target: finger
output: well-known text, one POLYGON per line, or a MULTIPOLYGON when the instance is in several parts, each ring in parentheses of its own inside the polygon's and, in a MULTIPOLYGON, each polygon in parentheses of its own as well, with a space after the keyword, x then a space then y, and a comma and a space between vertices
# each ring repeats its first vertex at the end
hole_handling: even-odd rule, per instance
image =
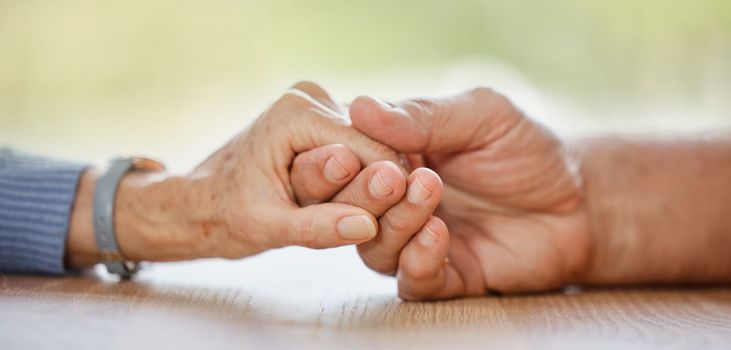
POLYGON ((342 112, 342 108, 338 106, 326 91, 316 83, 309 81, 300 81, 292 86, 293 89, 297 89, 304 92, 310 96, 314 99, 336 112, 342 112))
POLYGON ((336 203, 342 203, 365 209, 376 217, 381 216, 385 211, 402 198, 406 188, 406 181, 405 177, 401 171, 393 162, 387 161, 379 161, 365 168, 341 191, 331 200, 336 203))
POLYGON ((372 239, 376 235, 378 228, 377 220, 367 211, 361 208, 343 204, 331 203, 325 203, 299 208, 293 208, 284 210, 277 215, 283 219, 281 228, 286 234, 273 234, 268 236, 284 239, 278 242, 273 242, 272 246, 283 246, 296 245, 319 249, 359 243, 372 239))
POLYGON ((332 111, 319 107, 317 102, 313 98, 299 90, 293 89, 284 94, 270 109, 267 115, 269 119, 263 122, 275 124, 269 129, 286 127, 288 132, 282 132, 270 135, 278 137, 288 148, 288 154, 282 155, 288 157, 311 149, 330 144, 343 144, 356 154, 363 165, 368 165, 381 160, 388 160, 398 164, 405 174, 405 170, 401 164, 401 159, 395 151, 381 143, 377 142, 355 129, 341 116, 332 111))
POLYGON ((298 154, 295 158, 290 173, 290 180, 298 203, 303 206, 327 201, 347 185, 350 181, 360 170, 360 161, 348 148, 342 145, 327 145, 298 154))
POLYGON ((449 234, 446 226, 441 219, 433 217, 402 251, 399 262, 399 269, 397 275, 399 296, 406 300, 421 300, 444 299, 459 296, 464 288, 464 283, 459 273, 446 259, 449 247, 449 234))
POLYGON ((369 97, 362 96, 355 99, 350 106, 350 115, 354 127, 369 136, 392 147, 399 152, 410 153, 447 153, 461 151, 479 147, 502 135, 519 122, 521 115, 507 98, 487 88, 478 88, 461 94, 445 98, 407 100, 393 104, 387 104, 369 97))
POLYGON ((430 169, 420 167, 409 176, 407 194, 395 205, 386 211, 379 219, 380 232, 374 239, 358 246, 358 251, 365 264, 371 269, 385 274, 392 275, 396 272, 400 252, 413 236, 418 233, 425 223, 429 220, 440 201, 443 190, 443 185, 438 175, 430 169))

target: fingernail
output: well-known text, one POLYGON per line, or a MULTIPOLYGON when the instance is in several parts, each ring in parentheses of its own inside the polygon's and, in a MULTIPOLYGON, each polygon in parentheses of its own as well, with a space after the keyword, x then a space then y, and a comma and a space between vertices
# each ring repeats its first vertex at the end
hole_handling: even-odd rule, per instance
POLYGON ((384 182, 382 178, 382 172, 378 171, 371 179, 368 186, 370 192, 372 196, 378 199, 383 198, 387 196, 393 192, 393 189, 389 188, 384 182))
POLYGON ((326 161, 324 169, 324 174, 327 179, 331 181, 338 181, 342 180, 347 177, 349 173, 337 160, 334 155, 332 156, 326 161))
POLYGON ((419 234, 418 239, 419 244, 425 247, 430 247, 434 245, 437 239, 437 235, 426 226, 425 226, 419 234))
POLYGON ((407 199, 410 203, 414 204, 418 204, 422 203, 430 197, 431 192, 427 190, 425 186, 419 181, 417 176, 410 186, 407 192, 407 199))
POLYGON ((340 219, 337 224, 337 230, 338 234, 342 239, 354 241, 372 238, 376 235, 376 228, 371 220, 367 216, 361 215, 356 216, 351 216, 340 219))

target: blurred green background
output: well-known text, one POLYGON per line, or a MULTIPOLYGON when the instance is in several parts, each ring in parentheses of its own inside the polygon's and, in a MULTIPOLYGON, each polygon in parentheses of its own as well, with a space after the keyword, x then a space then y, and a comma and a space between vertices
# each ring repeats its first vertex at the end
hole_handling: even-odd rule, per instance
POLYGON ((120 151, 152 154, 173 163, 173 168, 186 169, 239 130, 290 85, 301 78, 319 82, 342 102, 362 93, 394 98, 457 91, 479 84, 501 87, 536 116, 560 131, 633 130, 712 128, 731 125, 731 0, 686 1, 584 1, 580 0, 446 1, 291 1, 184 1, 0 0, 0 142, 35 151, 98 162, 120 151))

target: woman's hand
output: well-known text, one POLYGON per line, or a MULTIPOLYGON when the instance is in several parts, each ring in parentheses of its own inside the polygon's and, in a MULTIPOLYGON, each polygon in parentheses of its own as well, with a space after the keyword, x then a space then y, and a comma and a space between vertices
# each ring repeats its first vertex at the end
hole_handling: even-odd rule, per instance
MULTIPOLYGON (((115 205, 115 224, 118 242, 123 256, 130 260, 164 261, 211 257, 240 258, 273 248, 294 245, 321 248, 366 242, 376 235, 380 226, 373 213, 372 206, 387 208, 390 202, 403 196, 405 181, 397 154, 389 148, 374 141, 352 128, 348 119, 322 102, 325 92, 315 84, 304 82, 296 85, 282 96, 251 125, 184 177, 163 173, 131 173, 122 180, 115 205), (296 154, 330 144, 344 144, 357 158, 354 164, 330 163, 326 169, 333 179, 348 179, 355 175, 361 164, 383 169, 382 183, 373 184, 380 197, 368 203, 329 203, 298 207, 290 179, 290 169, 296 154)), ((68 245, 67 261, 70 266, 79 267, 98 262, 91 224, 91 198, 97 175, 93 170, 83 176, 73 214, 68 245)))

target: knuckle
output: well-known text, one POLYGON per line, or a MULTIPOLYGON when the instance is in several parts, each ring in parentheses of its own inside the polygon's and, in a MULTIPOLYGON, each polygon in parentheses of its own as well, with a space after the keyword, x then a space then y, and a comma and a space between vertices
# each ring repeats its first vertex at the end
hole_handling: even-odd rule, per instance
POLYGON ((491 103, 494 107, 494 109, 500 113, 515 116, 522 116, 522 113, 511 113, 516 111, 513 102, 507 96, 500 94, 496 94, 491 101, 491 103))
POLYGON ((307 165, 312 161, 308 159, 308 155, 305 153, 301 153, 294 157, 290 170, 291 178, 294 180, 291 182, 295 182, 294 179, 302 180, 302 181, 306 180, 305 173, 307 169, 307 165))
POLYGON ((282 94, 279 98, 275 103, 274 106, 291 107, 298 107, 305 106, 311 104, 308 98, 304 95, 302 91, 295 89, 290 89, 282 94))
POLYGON ((324 122, 345 125, 351 124, 344 116, 330 112, 313 99, 308 93, 298 89, 290 89, 281 96, 274 104, 273 109, 278 109, 283 110, 287 113, 279 113, 291 116, 295 115, 301 118, 305 118, 315 122, 324 122))
POLYGON ((435 266, 430 266, 424 263, 417 263, 415 264, 402 264, 401 269, 403 274, 410 279, 415 280, 423 280, 428 279, 433 277, 437 271, 435 266))
POLYGON ((354 134, 354 139, 361 138, 365 143, 366 150, 370 153, 368 154, 376 155, 378 159, 387 160, 391 161, 397 164, 401 164, 401 160, 398 153, 391 148, 385 145, 367 138, 359 134, 354 134))
POLYGON ((394 234, 400 236, 409 236, 413 234, 415 230, 413 223, 413 218, 400 211, 393 210, 391 214, 383 217, 382 219, 384 222, 383 226, 384 230, 388 230, 388 234, 394 234))
POLYGON ((476 87, 470 91, 470 93, 478 103, 489 105, 500 110, 507 108, 513 105, 511 100, 505 95, 491 88, 487 87, 476 87))
POLYGON ((439 106, 433 99, 425 98, 414 98, 403 103, 401 107, 406 110, 409 114, 414 115, 436 115, 438 111, 439 106))
POLYGON ((303 246, 311 248, 317 248, 319 244, 316 234, 314 232, 314 224, 315 220, 314 216, 308 213, 302 216, 299 221, 297 225, 296 232, 296 242, 303 246))
POLYGON ((301 80, 294 84, 291 88, 301 90, 303 91, 308 92, 314 91, 319 92, 324 92, 324 89, 316 83, 313 82, 308 80, 301 80))
POLYGON ((496 92, 493 88, 483 86, 478 86, 469 90, 468 94, 479 100, 487 100, 491 99, 495 96, 500 94, 496 92))
POLYGON ((322 117, 321 110, 306 93, 296 89, 290 89, 281 95, 272 105, 266 114, 266 118, 277 121, 281 123, 286 123, 302 121, 311 121, 316 120, 322 117))
POLYGON ((389 159, 390 158, 398 160, 398 153, 391 148, 385 145, 380 143, 374 142, 374 143, 373 147, 375 152, 386 155, 389 159))
POLYGON ((308 204, 320 203, 328 198, 332 189, 327 186, 324 182, 324 180, 317 179, 310 175, 304 182, 304 194, 308 199, 308 204))
POLYGON ((524 119, 523 113, 518 109, 508 97, 488 87, 478 87, 470 90, 469 95, 474 109, 481 112, 476 115, 482 118, 493 122, 483 124, 485 128, 495 130, 500 129, 500 126, 506 126, 511 127, 519 124, 520 121, 524 119))
POLYGON ((311 189, 307 184, 309 182, 303 179, 302 182, 293 182, 293 186, 296 203, 300 205, 300 206, 305 207, 310 205, 317 204, 322 202, 322 196, 319 191, 311 189))

